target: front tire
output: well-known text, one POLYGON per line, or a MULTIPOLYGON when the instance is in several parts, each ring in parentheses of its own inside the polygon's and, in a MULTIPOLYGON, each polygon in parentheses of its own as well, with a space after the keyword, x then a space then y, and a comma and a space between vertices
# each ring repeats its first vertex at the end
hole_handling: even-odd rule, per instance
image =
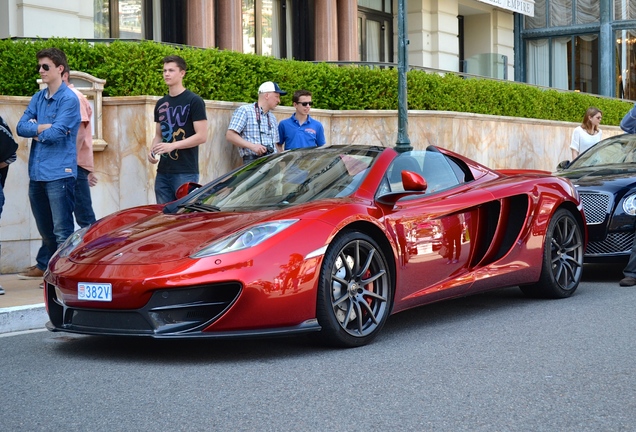
POLYGON ((582 229, 571 212, 565 209, 558 209, 550 221, 546 234, 544 246, 541 276, 537 283, 520 287, 523 293, 531 297, 555 298, 565 298, 571 296, 576 290, 581 280, 583 268, 584 247, 582 229))
POLYGON ((320 335, 327 344, 343 347, 358 347, 368 343, 377 336, 390 314, 392 302, 392 289, 387 262, 376 242, 366 234, 354 231, 345 231, 336 237, 326 252, 321 269, 317 298, 317 318, 322 328, 320 335))

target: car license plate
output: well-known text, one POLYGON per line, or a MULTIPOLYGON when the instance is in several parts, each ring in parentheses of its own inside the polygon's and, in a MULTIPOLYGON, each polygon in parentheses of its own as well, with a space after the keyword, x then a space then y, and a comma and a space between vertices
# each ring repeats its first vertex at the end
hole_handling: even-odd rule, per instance
POLYGON ((109 283, 98 284, 81 282, 82 283, 78 283, 78 300, 101 301, 109 302, 112 301, 112 285, 109 283))

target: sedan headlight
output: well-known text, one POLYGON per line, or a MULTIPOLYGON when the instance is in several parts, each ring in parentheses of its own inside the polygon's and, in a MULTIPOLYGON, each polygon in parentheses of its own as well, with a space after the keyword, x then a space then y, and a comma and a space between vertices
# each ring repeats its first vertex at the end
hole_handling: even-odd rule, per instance
POLYGON ((623 204, 623 209, 626 214, 634 216, 636 215, 636 194, 633 194, 624 199, 623 204))
POLYGON ((232 252, 253 247, 272 237, 298 221, 297 219, 292 220, 284 220, 265 223, 253 226, 248 229, 241 231, 219 241, 210 244, 191 256, 193 258, 202 258, 225 253, 232 252))
POLYGON ((60 247, 57 252, 61 257, 65 257, 69 256, 72 251, 82 242, 83 238, 89 227, 85 227, 76 231, 71 235, 67 239, 60 247))

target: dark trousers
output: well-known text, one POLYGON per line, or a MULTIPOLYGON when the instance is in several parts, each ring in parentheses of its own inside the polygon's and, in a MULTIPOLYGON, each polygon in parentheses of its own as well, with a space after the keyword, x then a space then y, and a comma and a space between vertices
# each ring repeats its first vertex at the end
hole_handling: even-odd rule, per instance
POLYGON ((77 168, 77 176, 75 188, 75 207, 74 211, 75 219, 80 228, 88 226, 95 222, 96 218, 92 206, 92 202, 88 177, 91 172, 79 166, 77 168))
POLYGON ((632 247, 632 248, 628 263, 625 268, 624 267, 623 273, 625 277, 631 277, 636 278, 636 236, 635 238, 632 247))

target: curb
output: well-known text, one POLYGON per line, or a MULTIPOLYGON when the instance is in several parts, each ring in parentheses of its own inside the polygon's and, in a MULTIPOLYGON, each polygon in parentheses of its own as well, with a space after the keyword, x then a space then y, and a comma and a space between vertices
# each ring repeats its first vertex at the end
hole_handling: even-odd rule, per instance
POLYGON ((44 329, 48 318, 44 303, 29 305, 4 308, 0 308, 0 334, 14 332, 38 329, 44 329))

